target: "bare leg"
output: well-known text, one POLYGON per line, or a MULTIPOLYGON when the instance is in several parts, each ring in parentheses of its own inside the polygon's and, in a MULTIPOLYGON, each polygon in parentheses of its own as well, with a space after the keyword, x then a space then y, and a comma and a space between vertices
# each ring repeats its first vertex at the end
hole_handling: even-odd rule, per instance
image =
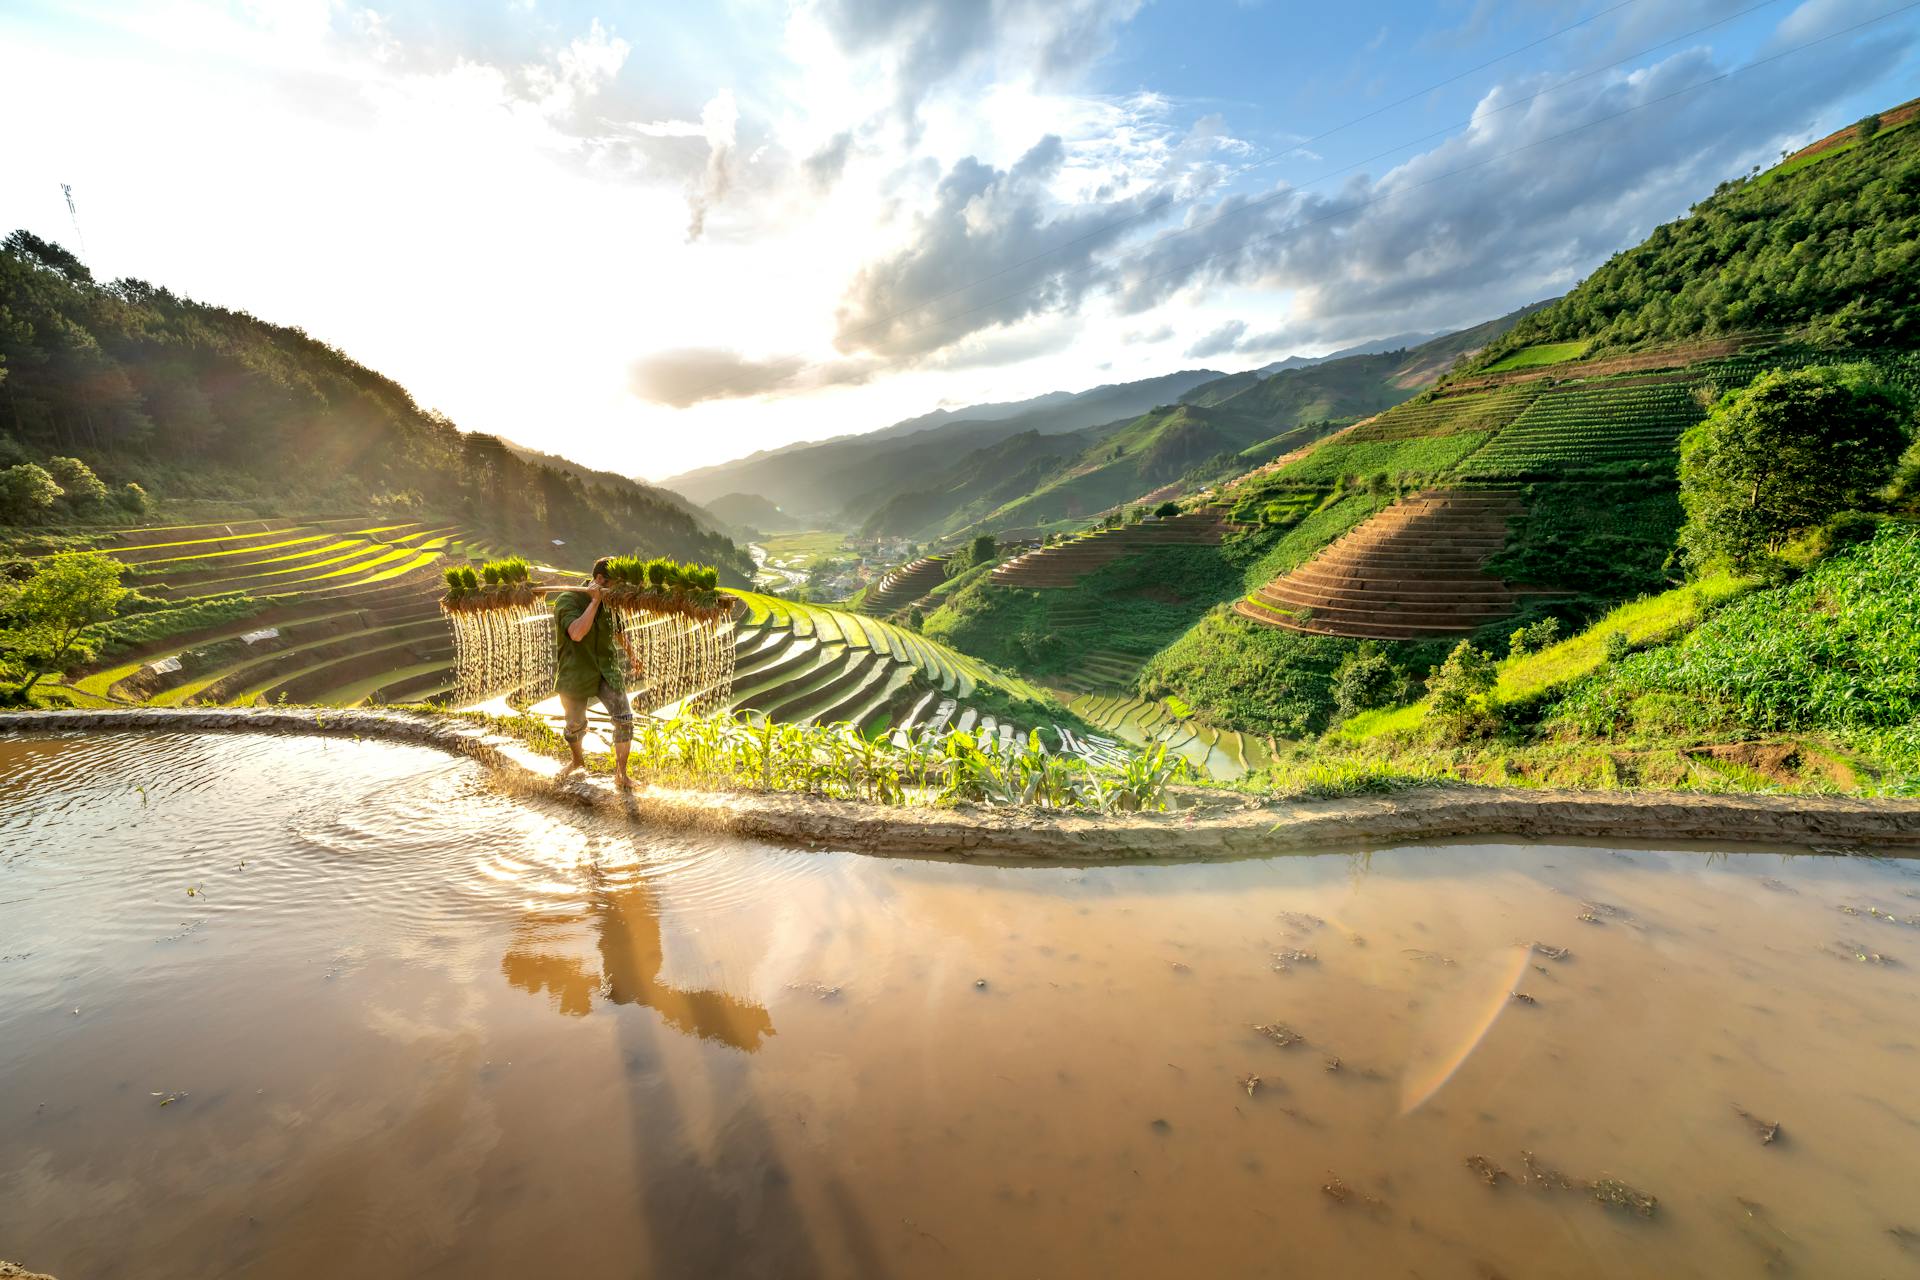
POLYGON ((614 744, 615 770, 615 785, 622 790, 630 789, 632 784, 628 771, 628 763, 631 746, 630 742, 617 740, 614 744))
POLYGON ((563 768, 563 773, 568 773, 585 770, 586 763, 580 739, 569 739, 568 744, 571 756, 569 763, 563 768))

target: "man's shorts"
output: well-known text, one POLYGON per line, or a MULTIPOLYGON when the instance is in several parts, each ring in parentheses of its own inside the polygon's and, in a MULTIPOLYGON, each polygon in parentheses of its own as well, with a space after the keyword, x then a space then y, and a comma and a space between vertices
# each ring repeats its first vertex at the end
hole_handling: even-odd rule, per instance
MULTIPOLYGON (((595 695, 610 717, 613 727, 612 739, 616 744, 632 742, 633 734, 633 718, 627 694, 613 687, 603 678, 595 695)), ((565 714, 564 736, 569 743, 578 743, 584 736, 587 725, 587 712, 588 698, 575 698, 563 693, 559 697, 565 714)))

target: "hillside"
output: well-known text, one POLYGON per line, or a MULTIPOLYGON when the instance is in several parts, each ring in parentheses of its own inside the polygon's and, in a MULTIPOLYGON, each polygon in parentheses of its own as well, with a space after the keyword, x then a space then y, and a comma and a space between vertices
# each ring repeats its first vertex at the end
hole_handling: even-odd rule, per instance
MULTIPOLYGON (((553 541, 611 550, 642 549, 716 564, 733 582, 749 579, 751 560, 675 495, 559 460, 523 454, 495 436, 463 432, 443 414, 421 409, 402 386, 300 330, 192 299, 133 278, 101 285, 71 252, 19 231, 0 245, 0 360, 4 360, 4 403, 0 405, 0 466, 77 456, 114 487, 136 482, 168 514, 186 518, 270 515, 283 511, 382 512, 400 519, 458 521, 506 542, 549 547, 553 541)), ((50 518, 103 513, 53 511, 50 518)))
POLYGON ((864 434, 842 436, 819 442, 803 442, 667 478, 660 483, 700 503, 735 491, 760 496, 793 513, 856 525, 897 494, 916 488, 928 473, 946 466, 954 457, 1027 432, 1047 435, 1071 432, 1136 415, 1157 404, 1170 403, 1190 388, 1221 376, 1215 370, 1190 370, 1134 382, 1097 387, 1078 393, 1052 393, 1016 404, 984 406, 978 415, 966 409, 939 411, 864 434))
MULTIPOLYGON (((1920 129, 1895 125, 1838 135, 1763 178, 1726 184, 1687 220, 1660 228, 1642 246, 1618 255, 1565 298, 1409 353, 1403 369, 1426 390, 1405 389, 1367 419, 1271 460, 1273 441, 1241 451, 1235 473, 1216 462, 1182 505, 1215 533, 1180 545, 1153 538, 1095 555, 1107 532, 1036 549, 951 593, 925 623, 926 632, 1075 692, 1097 722, 1149 727, 1148 737, 1209 727, 1310 739, 1338 720, 1346 698, 1413 694, 1460 639, 1502 654, 1514 629, 1552 618, 1565 634, 1674 587, 1685 568, 1673 556, 1683 514, 1676 477, 1679 439, 1720 399, 1770 371, 1866 361, 1886 385, 1920 390, 1920 338, 1912 313, 1920 129), (1364 659, 1373 683, 1357 695, 1341 674, 1364 659), (1805 265, 1831 250, 1842 289, 1805 265)), ((1270 413, 1327 413, 1329 383, 1350 396, 1385 395, 1387 357, 1367 355, 1253 380, 1243 374, 1192 390, 1180 410, 1152 415, 1173 437, 1270 413)), ((1107 451, 1153 437, 1153 424, 1140 419, 1096 444, 1107 451)), ((1102 472, 1122 461, 1093 454, 1072 463, 1095 494, 1102 472)), ((1040 507, 1033 494, 993 514, 1011 521, 1040 507)), ((1037 494, 1072 485, 1055 476, 1037 494)))
POLYGON ((868 528, 920 537, 965 536, 975 532, 1051 531, 1154 492, 1156 501, 1277 456, 1341 424, 1395 406, 1430 384, 1461 355, 1477 350, 1542 303, 1504 317, 1404 349, 1332 357, 1263 376, 1231 375, 1192 387, 1177 404, 1160 405, 1132 420, 1029 447, 1012 460, 980 450, 955 461, 939 473, 935 483, 882 508, 868 528))
MULTIPOLYGON (((1821 345, 1877 347, 1920 343, 1920 129, 1903 122, 1862 139, 1853 130, 1824 141, 1769 171, 1724 183, 1684 219, 1659 227, 1639 246, 1616 255, 1564 298, 1524 320, 1461 370, 1461 377, 1487 370, 1515 353, 1538 345, 1583 342, 1582 358, 1593 362, 1637 347, 1805 326, 1807 338, 1821 345)), ((1910 122, 1915 104, 1910 103, 1882 116, 1910 122)))
POLYGON ((806 528, 806 522, 785 512, 759 495, 736 493, 724 494, 706 504, 703 509, 730 531, 740 534, 750 530, 760 533, 775 533, 797 531, 806 528))

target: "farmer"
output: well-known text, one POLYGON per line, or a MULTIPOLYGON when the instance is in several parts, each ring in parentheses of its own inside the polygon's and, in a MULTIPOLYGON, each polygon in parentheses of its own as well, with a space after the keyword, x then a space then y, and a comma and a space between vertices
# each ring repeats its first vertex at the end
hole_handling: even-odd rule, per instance
POLYGON ((586 767, 582 744, 586 728, 588 700, 597 698, 612 720, 616 786, 625 791, 632 787, 627 767, 633 732, 633 718, 627 694, 623 667, 616 655, 616 645, 631 658, 632 652, 614 620, 603 606, 603 594, 610 585, 607 557, 594 563, 590 585, 558 595, 554 602, 558 646, 555 685, 565 713, 564 735, 572 755, 566 773, 586 767))

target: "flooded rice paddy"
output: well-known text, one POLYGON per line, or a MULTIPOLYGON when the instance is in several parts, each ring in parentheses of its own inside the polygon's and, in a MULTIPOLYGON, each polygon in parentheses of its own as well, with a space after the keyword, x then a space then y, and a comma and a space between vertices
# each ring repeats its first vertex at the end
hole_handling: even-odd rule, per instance
POLYGON ((1920 1274, 1920 865, 1868 857, 1471 843, 1198 865, 1017 868, 869 858, 652 833, 495 794, 476 765, 412 747, 303 738, 109 736, 0 740, 0 1255, 70 1280, 125 1277, 1378 1275, 1488 1277, 1920 1274))

